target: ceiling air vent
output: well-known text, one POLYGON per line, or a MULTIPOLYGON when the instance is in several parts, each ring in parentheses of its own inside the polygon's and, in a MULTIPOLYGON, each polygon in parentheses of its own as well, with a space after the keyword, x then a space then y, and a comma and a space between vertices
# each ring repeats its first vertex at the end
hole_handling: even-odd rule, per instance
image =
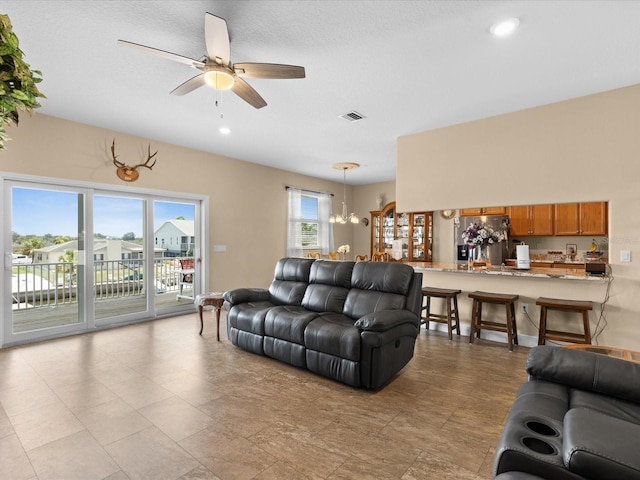
POLYGON ((363 119, 367 117, 355 111, 352 111, 341 115, 339 115, 339 117, 348 121, 358 121, 363 119))

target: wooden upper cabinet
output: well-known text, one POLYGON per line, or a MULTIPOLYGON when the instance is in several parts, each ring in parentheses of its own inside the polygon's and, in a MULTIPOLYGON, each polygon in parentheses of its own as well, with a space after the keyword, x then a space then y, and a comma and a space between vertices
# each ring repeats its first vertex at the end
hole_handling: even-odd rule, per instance
POLYGON ((477 216, 482 215, 482 208, 466 208, 464 209, 460 209, 459 214, 459 216, 477 216))
POLYGON ((506 214, 507 208, 505 207, 486 207, 482 208, 470 208, 460 209, 460 216, 469 216, 492 215, 502 215, 506 214))
POLYGON ((549 204, 550 205, 539 205, 531 206, 531 215, 532 235, 553 235, 554 217, 554 212, 553 205, 549 204))
POLYGON ((505 215, 507 210, 506 207, 487 207, 482 209, 482 215, 505 215))
POLYGON ((555 204, 555 220, 554 235, 566 235, 571 236, 580 235, 580 231, 579 220, 580 216, 579 211, 579 203, 571 203, 567 204, 555 204))
POLYGON ((529 221, 528 206, 517 206, 515 207, 509 207, 508 211, 510 226, 509 235, 512 239, 515 236, 529 236, 529 221))
POLYGON ((555 223, 554 234, 559 236, 564 235, 582 235, 586 236, 597 235, 607 235, 608 231, 608 220, 607 218, 608 202, 590 202, 583 203, 559 204, 555 206, 555 223))
POLYGON ((509 237, 524 236, 546 236, 553 235, 553 205, 536 205, 532 206, 524 206, 508 207, 507 212, 509 216, 511 227, 509 233, 509 237))
POLYGON ((608 235, 608 202, 592 202, 590 203, 582 203, 580 209, 581 235, 608 235))

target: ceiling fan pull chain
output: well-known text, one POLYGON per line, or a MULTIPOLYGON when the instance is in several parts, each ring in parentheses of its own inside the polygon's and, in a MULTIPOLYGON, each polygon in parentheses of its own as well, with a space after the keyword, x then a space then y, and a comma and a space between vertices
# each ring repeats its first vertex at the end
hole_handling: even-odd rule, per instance
POLYGON ((218 90, 216 92, 215 106, 220 109, 220 118, 223 119, 224 117, 224 112, 222 98, 222 92, 218 90))

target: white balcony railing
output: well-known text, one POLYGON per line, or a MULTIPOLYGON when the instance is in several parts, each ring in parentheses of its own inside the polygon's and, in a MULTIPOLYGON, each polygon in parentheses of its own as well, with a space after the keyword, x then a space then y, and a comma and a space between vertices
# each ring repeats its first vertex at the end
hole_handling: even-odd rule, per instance
MULTIPOLYGON (((13 309, 18 310, 68 304, 77 302, 78 279, 83 277, 77 274, 82 271, 83 266, 66 262, 36 263, 32 264, 16 263, 12 264, 12 287, 13 309)), ((104 261, 94 261, 94 289, 96 301, 133 296, 145 295, 144 275, 146 260, 136 259, 134 260, 104 261)), ((194 257, 154 258, 154 277, 149 285, 154 287, 157 294, 179 291, 180 261, 194 257)))

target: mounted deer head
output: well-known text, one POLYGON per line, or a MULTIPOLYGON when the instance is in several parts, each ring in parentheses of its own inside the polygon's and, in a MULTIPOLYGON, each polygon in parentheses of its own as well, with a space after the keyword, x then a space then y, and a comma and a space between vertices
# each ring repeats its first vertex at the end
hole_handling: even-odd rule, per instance
POLYGON ((148 151, 148 159, 143 163, 132 166, 127 165, 117 160, 117 156, 115 153, 115 138, 111 147, 113 163, 117 168, 117 175, 121 180, 129 182, 136 181, 139 177, 139 172, 136 170, 140 167, 145 167, 151 170, 156 163, 157 159, 150 164, 149 163, 158 152, 158 151, 151 155, 149 144, 148 151))

